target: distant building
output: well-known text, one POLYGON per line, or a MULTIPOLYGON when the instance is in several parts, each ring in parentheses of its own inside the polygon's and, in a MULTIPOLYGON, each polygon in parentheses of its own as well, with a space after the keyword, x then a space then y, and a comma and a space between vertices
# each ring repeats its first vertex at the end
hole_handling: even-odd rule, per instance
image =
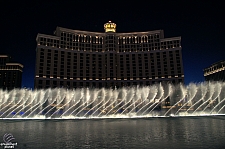
POLYGON ((217 62, 213 64, 209 67, 204 69, 204 76, 206 81, 225 81, 225 61, 220 61, 218 62, 217 62))
POLYGON ((12 61, 10 56, 6 55, 0 55, 0 87, 1 89, 5 89, 10 90, 16 88, 21 88, 22 78, 22 73, 23 65, 19 63, 14 62, 12 61))
POLYGON ((84 87, 117 87, 137 85, 150 85, 156 83, 162 82, 166 83, 170 82, 175 84, 180 82, 184 83, 184 77, 181 48, 181 37, 164 38, 163 30, 159 30, 143 32, 120 33, 116 33, 116 24, 110 21, 104 25, 105 33, 74 30, 58 27, 56 27, 55 36, 40 34, 38 34, 36 40, 37 41, 36 56, 35 88, 46 88, 65 87, 69 88, 84 87))

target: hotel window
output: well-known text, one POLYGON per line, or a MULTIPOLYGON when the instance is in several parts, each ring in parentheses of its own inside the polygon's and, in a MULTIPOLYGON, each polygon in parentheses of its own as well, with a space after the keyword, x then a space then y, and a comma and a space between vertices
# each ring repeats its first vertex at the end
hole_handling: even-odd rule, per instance
POLYGON ((38 81, 39 85, 42 85, 43 81, 44 80, 40 80, 38 81))

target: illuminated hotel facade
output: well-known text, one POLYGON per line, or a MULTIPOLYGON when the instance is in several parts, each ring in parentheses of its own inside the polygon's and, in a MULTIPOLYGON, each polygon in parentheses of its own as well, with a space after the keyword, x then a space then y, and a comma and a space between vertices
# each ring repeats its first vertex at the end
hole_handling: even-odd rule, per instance
POLYGON ((225 81, 225 61, 220 61, 218 62, 217 62, 213 64, 209 67, 204 69, 204 73, 205 81, 225 81))
POLYGON ((22 73, 23 65, 19 63, 15 62, 12 62, 11 57, 7 55, 0 55, 0 88, 4 90, 7 89, 7 90, 11 90, 15 88, 21 88, 22 78, 22 73))
POLYGON ((64 87, 68 88, 87 87, 108 87, 117 87, 137 85, 149 85, 160 82, 165 83, 171 82, 175 84, 180 82, 184 83, 184 77, 181 48, 181 37, 164 38, 164 34, 163 30, 159 30, 143 32, 121 33, 116 33, 116 24, 110 21, 104 25, 105 32, 102 33, 67 29, 61 27, 57 27, 54 36, 42 34, 38 34, 36 39, 37 43, 36 54, 35 88, 47 88, 64 87))

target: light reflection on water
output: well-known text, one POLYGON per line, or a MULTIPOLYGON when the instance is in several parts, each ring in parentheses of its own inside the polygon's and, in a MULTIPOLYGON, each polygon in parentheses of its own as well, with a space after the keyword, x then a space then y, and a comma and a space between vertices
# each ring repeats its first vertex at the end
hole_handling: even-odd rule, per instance
MULTIPOLYGON (((91 148, 163 148, 207 148, 224 148, 225 144, 224 140, 225 136, 225 116, 216 116, 212 117, 194 117, 158 118, 136 119, 115 119, 83 120, 0 120, 0 138, 6 133, 12 133, 15 138, 14 142, 18 143, 17 148, 91 148)), ((0 144, 4 141, 0 139, 0 144)))

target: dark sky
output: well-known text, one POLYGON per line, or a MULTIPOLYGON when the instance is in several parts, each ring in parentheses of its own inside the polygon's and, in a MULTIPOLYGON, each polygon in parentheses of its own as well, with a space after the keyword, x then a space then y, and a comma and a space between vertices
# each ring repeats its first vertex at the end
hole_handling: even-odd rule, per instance
POLYGON ((225 60, 225 50, 224 46, 225 42, 225 10, 222 1, 175 1, 159 1, 151 2, 139 1, 126 3, 117 1, 105 1, 101 3, 94 1, 77 0, 77 2, 63 0, 49 1, 40 1, 23 2, 19 1, 9 2, 0 2, 0 7, 1 45, 0 54, 7 54, 13 57, 13 60, 21 62, 24 66, 22 86, 33 88, 34 81, 36 37, 38 33, 53 35, 53 33, 57 26, 77 30, 104 32, 103 24, 110 20, 117 24, 117 32, 126 32, 149 31, 163 29, 165 38, 181 36, 182 40, 182 49, 184 69, 185 79, 185 83, 196 82, 200 82, 204 81, 203 73, 203 69, 220 60, 225 60))

